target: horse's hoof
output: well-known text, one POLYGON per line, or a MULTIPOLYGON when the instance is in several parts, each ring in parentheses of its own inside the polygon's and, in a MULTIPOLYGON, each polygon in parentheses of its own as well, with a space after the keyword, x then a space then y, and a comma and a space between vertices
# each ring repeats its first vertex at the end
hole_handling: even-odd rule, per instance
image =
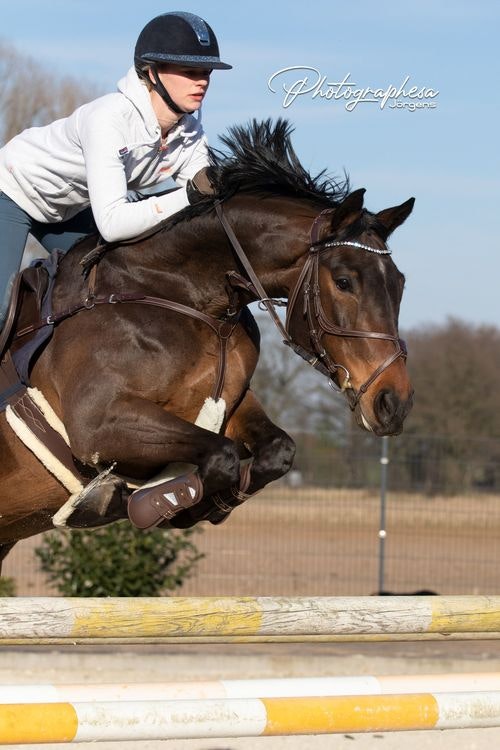
POLYGON ((246 501, 252 495, 247 492, 251 481, 251 476, 252 460, 242 463, 240 470, 240 482, 238 486, 234 486, 224 495, 217 493, 210 498, 215 508, 205 515, 205 519, 209 521, 212 525, 219 525, 226 521, 234 508, 246 501))
POLYGON ((78 494, 72 496, 53 517, 53 525, 57 527, 78 528, 92 528, 102 526, 118 520, 127 518, 127 512, 126 503, 129 491, 125 482, 114 475, 109 474, 103 477, 98 477, 94 480, 78 494))
POLYGON ((207 516, 207 520, 213 525, 220 525, 226 521, 229 518, 231 511, 220 511, 216 510, 218 511, 214 511, 207 516))

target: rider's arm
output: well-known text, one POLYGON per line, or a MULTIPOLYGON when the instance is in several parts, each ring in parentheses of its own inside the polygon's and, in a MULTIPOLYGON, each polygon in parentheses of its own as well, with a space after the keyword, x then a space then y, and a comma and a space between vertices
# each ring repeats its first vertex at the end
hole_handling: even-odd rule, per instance
POLYGON ((186 150, 186 155, 181 167, 173 177, 180 188, 164 195, 151 197, 138 202, 128 202, 127 197, 127 180, 125 168, 120 152, 124 147, 124 138, 121 127, 105 118, 100 122, 95 116, 91 123, 80 123, 80 138, 85 159, 90 202, 97 226, 103 238, 108 241, 117 241, 134 237, 151 228, 189 205, 186 190, 186 182, 208 163, 206 140, 202 134, 195 145, 186 150))

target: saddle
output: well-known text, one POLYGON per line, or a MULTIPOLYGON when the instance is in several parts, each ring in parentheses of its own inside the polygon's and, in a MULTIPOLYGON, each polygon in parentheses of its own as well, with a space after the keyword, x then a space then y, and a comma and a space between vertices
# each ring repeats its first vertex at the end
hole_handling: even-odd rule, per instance
MULTIPOLYGON (((28 385, 30 367, 35 355, 50 338, 54 328, 48 324, 39 328, 35 325, 49 316, 52 311, 52 292, 59 263, 62 253, 55 251, 46 259, 36 260, 27 268, 19 272, 15 278, 4 327, 0 334, 0 366, 1 370, 9 352, 21 384, 28 385), (23 329, 31 326, 36 327, 32 334, 24 338, 23 329)), ((0 380, 0 412, 6 408, 2 379, 0 380)), ((10 379, 12 373, 9 368, 5 376, 10 379)))
POLYGON ((42 395, 30 386, 30 370, 34 362, 52 336, 53 326, 49 324, 39 326, 40 321, 49 318, 52 310, 52 293, 59 262, 63 254, 55 250, 48 258, 35 261, 27 268, 18 273, 14 282, 5 324, 0 336, 0 413, 6 411, 7 421, 17 435, 37 456, 51 473, 71 492, 79 491, 97 473, 79 464, 72 454, 64 428, 42 395), (27 335, 22 334, 26 328, 34 329, 27 335))

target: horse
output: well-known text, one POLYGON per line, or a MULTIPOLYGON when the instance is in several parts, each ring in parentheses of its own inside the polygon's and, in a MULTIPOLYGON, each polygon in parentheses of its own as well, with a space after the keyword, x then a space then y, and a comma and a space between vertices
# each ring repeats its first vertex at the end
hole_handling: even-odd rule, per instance
MULTIPOLYGON (((350 191, 349 180, 310 174, 301 164, 292 146, 290 122, 280 118, 231 127, 221 138, 225 151, 211 149, 209 175, 215 192, 167 220, 148 235, 108 246, 95 255, 97 237, 84 238, 62 257, 53 289, 53 315, 44 322, 53 332, 36 357, 30 371, 31 385, 40 391, 65 429, 74 458, 83 469, 127 478, 127 487, 142 485, 167 466, 179 462, 194 468, 202 491, 194 506, 158 519, 163 526, 184 528, 206 519, 218 524, 235 506, 290 470, 295 450, 293 439, 268 418, 250 384, 259 354, 258 329, 247 305, 256 298, 270 311, 286 343, 329 377, 332 385, 343 391, 360 427, 381 436, 399 434, 412 404, 413 393, 406 367, 406 351, 397 331, 404 281, 387 248, 387 238, 411 213, 414 200, 373 213, 363 207, 364 189, 350 191), (194 423, 208 395, 224 405, 219 432, 194 423), (286 326, 276 312, 275 301, 288 300, 286 326)), ((17 541, 53 528, 53 517, 68 500, 69 492, 14 435, 2 413, 0 417, 0 561, 17 541)), ((110 520, 128 515, 123 508, 110 520)))

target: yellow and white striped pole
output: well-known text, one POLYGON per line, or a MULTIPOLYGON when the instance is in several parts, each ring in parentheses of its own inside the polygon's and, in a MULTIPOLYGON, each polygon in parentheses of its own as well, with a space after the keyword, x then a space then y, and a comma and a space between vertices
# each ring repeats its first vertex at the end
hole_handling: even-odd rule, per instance
POLYGON ((488 727, 500 726, 500 692, 478 692, 474 693, 424 693, 400 695, 233 699, 223 700, 140 701, 133 702, 8 704, 0 705, 0 745, 18 744, 102 741, 154 740, 198 738, 321 734, 488 727))
POLYGON ((500 597, 482 596, 432 597, 335 597, 175 598, 0 598, 0 644, 19 644, 111 642, 152 642, 173 641, 214 642, 229 641, 240 642, 286 640, 382 640, 438 638, 500 638, 500 597))

